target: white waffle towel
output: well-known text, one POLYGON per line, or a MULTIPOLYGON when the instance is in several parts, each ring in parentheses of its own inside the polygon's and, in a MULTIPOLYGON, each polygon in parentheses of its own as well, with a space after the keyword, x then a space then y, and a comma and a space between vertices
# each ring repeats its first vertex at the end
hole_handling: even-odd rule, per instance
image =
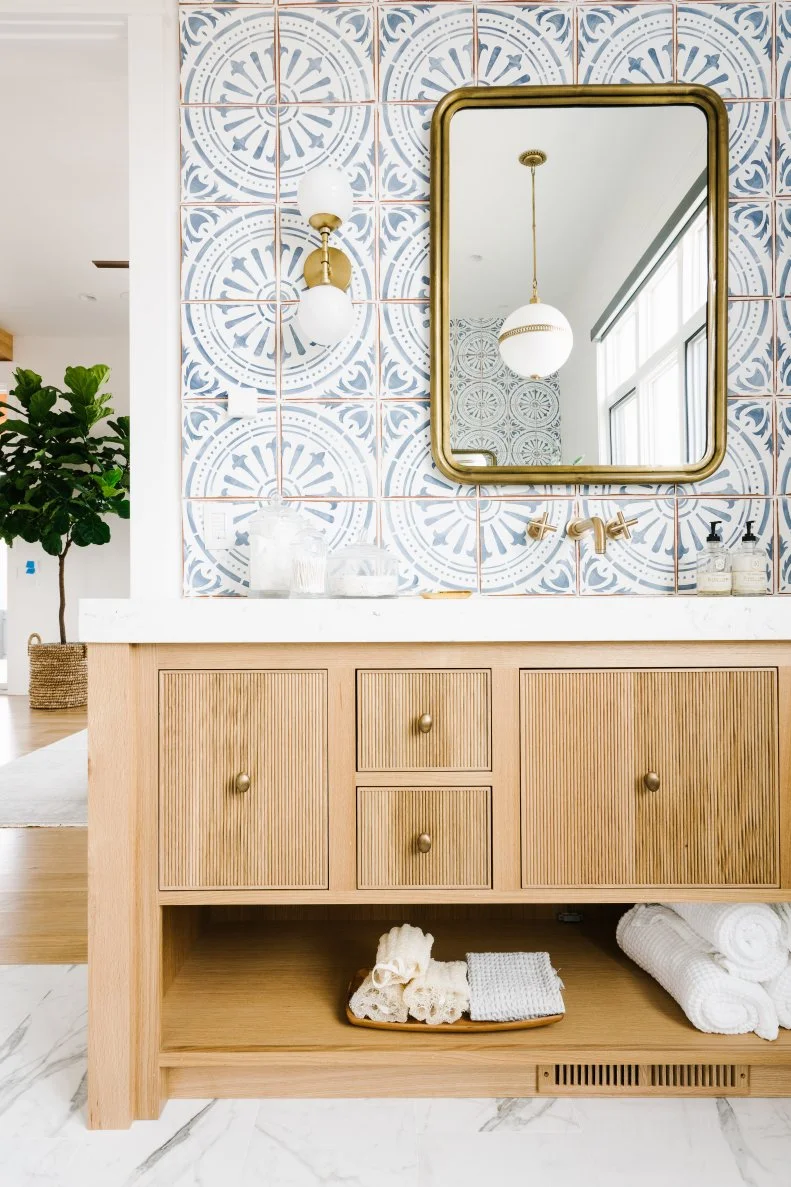
POLYGON ((357 1018, 363 1019, 367 1018, 377 1022, 392 1022, 405 1023, 407 1019, 407 1008, 405 1003, 403 986, 396 982, 383 987, 376 986, 369 974, 351 997, 349 1005, 352 1012, 357 1018))
POLYGON ((778 976, 765 983, 764 987, 775 1005, 778 1015, 780 1025, 784 1028, 791 1029, 791 958, 785 968, 778 976))
POLYGON ((420 928, 407 924, 392 929, 380 937, 376 957, 376 962, 371 974, 374 985, 381 987, 394 983, 405 984, 427 970, 434 939, 431 934, 424 934, 420 928))
POLYGON ((787 961, 788 951, 783 942, 781 920, 770 905, 759 903, 728 903, 682 902, 667 905, 685 920, 697 934, 709 943, 715 960, 728 971, 745 980, 763 982, 770 980, 781 972, 787 961))
POLYGON ((562 983, 546 952, 527 952, 489 953, 467 953, 468 976, 470 991, 470 1017, 476 1021, 507 1022, 549 1016, 566 1012, 561 992, 562 983))
POLYGON ((404 1001, 411 1016, 417 1020, 432 1025, 457 1022, 469 1008, 469 988, 467 976, 467 966, 464 961, 440 962, 431 959, 427 970, 412 980, 404 989, 404 1001))
POLYGON ((791 951, 791 903, 779 903, 774 905, 774 909, 780 918, 782 927, 783 941, 787 948, 791 951))
POLYGON ((679 1004, 690 1021, 698 1029, 707 1033, 736 1034, 753 1032, 765 1039, 776 1039, 778 1035, 777 1011, 767 992, 758 984, 740 979, 724 970, 706 949, 707 945, 676 913, 661 905, 637 905, 622 917, 617 927, 617 941, 625 953, 656 980, 679 1004))

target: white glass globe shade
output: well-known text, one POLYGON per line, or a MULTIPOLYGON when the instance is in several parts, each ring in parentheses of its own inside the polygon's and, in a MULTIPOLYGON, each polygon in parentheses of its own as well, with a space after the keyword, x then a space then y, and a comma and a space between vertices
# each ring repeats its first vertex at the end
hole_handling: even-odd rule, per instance
POLYGON ((507 317, 500 328, 499 347, 502 360, 511 371, 523 377, 545 377, 557 371, 569 357, 573 344, 573 335, 568 320, 560 311, 548 304, 536 303, 522 306, 507 317), (528 326, 521 332, 509 335, 509 331, 521 329, 528 326))
POLYGON ((325 346, 332 346, 343 340, 351 332, 354 321, 354 313, 350 294, 330 284, 321 284, 304 291, 301 296, 297 314, 297 321, 304 336, 314 343, 325 346))
POLYGON ((350 185, 343 173, 328 165, 316 167, 302 177, 298 185, 297 194, 299 209, 306 222, 318 213, 335 215, 342 222, 346 221, 351 213, 353 205, 353 197, 350 185))

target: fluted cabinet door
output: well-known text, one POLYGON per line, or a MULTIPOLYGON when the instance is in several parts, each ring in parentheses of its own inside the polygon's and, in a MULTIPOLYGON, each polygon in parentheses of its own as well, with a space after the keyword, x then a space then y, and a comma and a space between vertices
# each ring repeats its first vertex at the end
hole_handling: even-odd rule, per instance
POLYGON ((322 888, 327 886, 327 679, 325 671, 164 671, 160 677, 160 883, 164 889, 253 888, 322 888))

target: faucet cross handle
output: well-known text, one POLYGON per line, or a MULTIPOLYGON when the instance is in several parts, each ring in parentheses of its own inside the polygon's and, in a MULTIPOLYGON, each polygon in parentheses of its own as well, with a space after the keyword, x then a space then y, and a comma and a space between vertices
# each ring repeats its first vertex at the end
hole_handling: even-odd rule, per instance
POLYGON ((556 531, 556 527, 549 522, 546 510, 540 517, 529 521, 527 528, 527 532, 530 537, 537 541, 542 541, 547 535, 556 531))
POLYGON ((621 538, 628 540, 632 538, 630 529, 638 522, 638 518, 625 518, 622 511, 619 510, 614 518, 607 523, 606 528, 606 532, 609 539, 615 540, 621 538))

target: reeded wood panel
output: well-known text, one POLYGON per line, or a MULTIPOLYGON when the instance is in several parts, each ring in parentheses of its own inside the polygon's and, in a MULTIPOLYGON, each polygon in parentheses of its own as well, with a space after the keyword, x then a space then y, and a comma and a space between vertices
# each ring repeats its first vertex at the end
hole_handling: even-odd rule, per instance
POLYGON ((632 882, 635 818, 632 713, 630 708, 632 673, 619 671, 522 671, 521 680, 523 815, 522 855, 524 886, 591 885, 632 882))
POLYGON ((263 888, 324 888, 327 884, 327 679, 324 671, 166 671, 160 675, 160 881, 165 889, 258 887, 263 888), (241 793, 234 786, 239 772, 250 776, 250 790, 241 793))
POLYGON ((491 746, 490 672, 486 670, 363 671, 358 672, 358 770, 364 771, 453 770, 489 770, 491 766, 491 746), (429 732, 421 732, 417 723, 424 714, 430 714, 432 723, 429 732))
POLYGON ((439 887, 489 887, 491 883, 491 790, 476 788, 358 788, 358 880, 360 888, 439 887), (428 853, 420 852, 417 842, 422 833, 431 837, 431 847, 428 853))
POLYGON ((635 716, 636 882, 644 884, 770 885, 778 882, 777 693, 774 670, 704 670, 700 671, 643 671, 634 673, 635 716), (649 771, 656 772, 661 782, 657 792, 646 791, 642 776, 649 771))

